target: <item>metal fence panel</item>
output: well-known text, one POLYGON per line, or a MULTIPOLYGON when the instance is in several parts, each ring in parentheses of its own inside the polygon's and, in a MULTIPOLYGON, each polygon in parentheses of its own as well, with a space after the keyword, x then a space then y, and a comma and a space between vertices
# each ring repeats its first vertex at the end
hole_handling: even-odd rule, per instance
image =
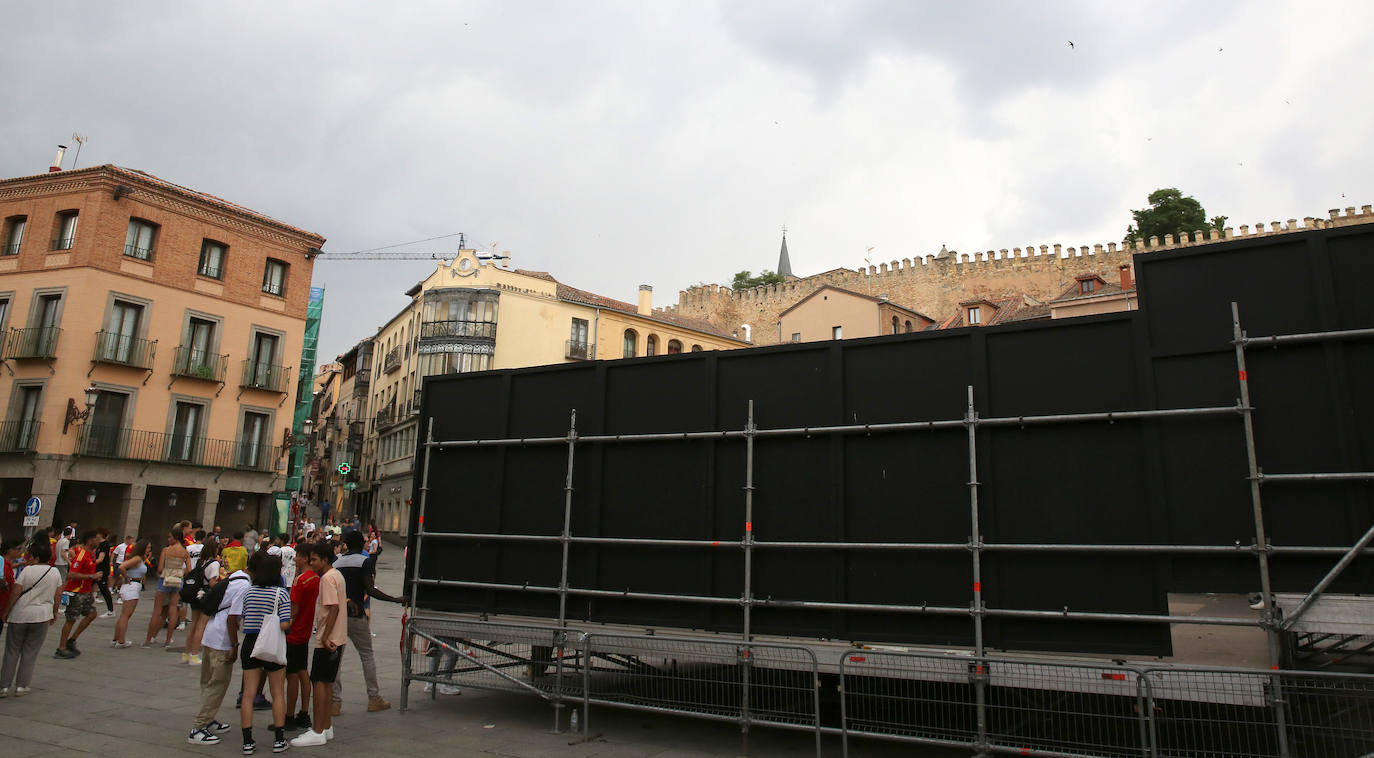
MULTIPOLYGON (((547 675, 555 666, 560 639, 573 639, 581 635, 556 628, 424 617, 408 620, 405 668, 405 679, 473 688, 515 692, 550 698, 560 695, 580 697, 575 678, 565 677, 562 688, 556 678, 547 675)), ((575 651, 568 651, 564 655, 575 656, 575 651)))

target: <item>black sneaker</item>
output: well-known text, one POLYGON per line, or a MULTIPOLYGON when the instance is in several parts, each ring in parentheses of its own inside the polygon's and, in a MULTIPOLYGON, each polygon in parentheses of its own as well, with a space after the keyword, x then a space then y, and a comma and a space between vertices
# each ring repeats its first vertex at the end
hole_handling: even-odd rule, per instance
POLYGON ((256 746, 255 742, 248 742, 243 744, 242 749, 242 754, 247 755, 253 755, 256 751, 256 746))
POLYGON ((230 730, 231 728, 229 725, 213 720, 205 727, 205 730, 215 733, 222 733, 230 730))
POLYGON ((220 742, 221 738, 209 732, 209 727, 192 730, 187 739, 187 743, 195 745, 205 745, 216 744, 220 742))
POLYGON ((74 638, 68 640, 66 647, 66 649, 78 655, 82 652, 77 649, 74 638))
POLYGON ((272 703, 263 696, 256 696, 253 702, 253 710, 270 710, 272 707, 272 703))
POLYGON ((67 649, 59 649, 54 652, 54 658, 65 659, 73 659, 77 657, 77 654, 67 649))
POLYGON ((288 719, 288 727, 294 729, 311 729, 313 725, 312 719, 308 713, 302 712, 288 719))
POLYGON ((289 743, 284 739, 273 741, 273 753, 280 753, 289 749, 289 743))

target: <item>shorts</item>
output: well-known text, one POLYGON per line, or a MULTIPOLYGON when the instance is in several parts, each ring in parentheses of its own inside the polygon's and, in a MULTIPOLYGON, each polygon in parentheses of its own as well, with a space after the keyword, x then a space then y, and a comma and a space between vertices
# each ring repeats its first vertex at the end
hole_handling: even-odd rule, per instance
POLYGON ((307 670, 309 658, 310 648, 308 643, 301 643, 299 644, 288 642, 286 649, 286 671, 288 675, 307 670))
POLYGON ((59 564, 54 567, 58 570, 61 579, 64 584, 66 583, 68 576, 69 568, 69 564, 59 564))
POLYGON ((314 648, 310 671, 310 678, 312 682, 332 684, 336 681, 345 646, 340 646, 331 652, 327 648, 319 647, 314 648))
POLYGON ((93 592, 71 594, 65 609, 65 617, 67 621, 74 622, 81 618, 95 613, 93 592))
POLYGON ((181 584, 174 587, 166 587, 164 579, 159 578, 157 586, 157 591, 166 595, 167 602, 171 604, 180 604, 180 596, 181 584))
POLYGON ((142 589, 142 581, 129 581, 119 587, 118 593, 120 598, 125 601, 137 601, 140 597, 142 589))
POLYGON ((243 638, 241 646, 240 659, 241 668, 245 671, 250 670, 263 670, 269 672, 274 672, 282 669, 284 665, 265 661, 251 657, 253 649, 258 637, 258 633, 246 633, 243 638))

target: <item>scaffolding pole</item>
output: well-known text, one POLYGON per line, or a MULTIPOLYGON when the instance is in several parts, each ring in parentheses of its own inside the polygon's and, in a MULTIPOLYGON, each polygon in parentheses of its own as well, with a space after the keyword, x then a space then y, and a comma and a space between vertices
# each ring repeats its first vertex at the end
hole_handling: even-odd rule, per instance
MULTIPOLYGON (((1264 609, 1262 621, 1266 633, 1270 668, 1277 672, 1281 667, 1281 641, 1276 623, 1261 494, 1261 480, 1258 466, 1247 370, 1245 335, 1241 325, 1237 303, 1233 301, 1231 307, 1234 349, 1240 396, 1238 404, 1241 408, 1252 511, 1255 533, 1256 555, 1264 609)), ((1287 758, 1290 754, 1288 743, 1282 679, 1278 674, 1274 674, 1271 681, 1274 711, 1280 756, 1287 758)))
POLYGON ((564 492, 564 507, 562 531, 560 536, 561 548, 561 567, 558 597, 559 601, 558 623, 560 631, 557 637, 555 675, 557 684, 556 693, 553 699, 554 715, 554 733, 560 733, 564 705, 562 696, 564 672, 564 660, 566 637, 566 613, 568 593, 572 504, 574 489, 575 451, 577 440, 577 412, 575 408, 570 411, 569 431, 567 437, 567 459, 564 492))
POLYGON ((979 488, 977 458, 977 426, 978 416, 974 401, 974 388, 970 384, 966 389, 967 402, 965 419, 968 461, 968 487, 970 530, 968 548, 971 558, 972 584, 972 599, 970 610, 973 622, 975 650, 975 659, 972 677, 975 689, 977 749, 979 755, 987 755, 987 714, 986 695, 987 675, 984 659, 985 654, 983 620, 986 610, 982 597, 981 572, 982 538, 979 515, 979 488))
POLYGON ((753 523, 754 469, 754 455, 755 437, 757 430, 754 412, 754 402, 751 398, 748 402, 746 426, 744 433, 746 445, 745 478, 744 492, 745 500, 745 521, 742 542, 744 569, 742 603, 743 607, 742 640, 743 644, 740 653, 742 689, 740 726, 743 751, 746 756, 749 751, 750 714, 750 689, 752 658, 751 652, 752 634, 751 624, 754 601, 752 586, 753 523))

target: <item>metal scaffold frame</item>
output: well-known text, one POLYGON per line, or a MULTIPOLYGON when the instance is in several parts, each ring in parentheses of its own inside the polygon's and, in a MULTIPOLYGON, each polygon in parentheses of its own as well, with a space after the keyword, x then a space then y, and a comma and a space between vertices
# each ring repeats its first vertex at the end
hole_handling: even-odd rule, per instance
MULTIPOLYGON (((1039 755, 1080 755, 1046 748, 1011 750, 990 737, 988 715, 994 707, 987 701, 990 663, 1006 661, 988 656, 983 633, 985 618, 1018 618, 1121 622, 1146 622, 1259 627, 1266 632, 1270 670, 1244 670, 1243 675, 1267 679, 1266 704, 1273 709, 1274 756, 1291 756, 1285 684, 1309 672, 1282 671, 1281 634, 1303 615, 1340 574, 1360 556, 1374 555, 1374 525, 1351 547, 1271 545, 1266 534, 1262 490, 1270 484, 1374 481, 1374 472, 1314 472, 1264 473, 1258 463, 1246 354, 1250 348, 1372 338, 1374 329, 1250 337, 1242 330, 1238 306, 1230 304, 1239 397, 1235 405, 1225 406, 980 418, 975 406, 973 386, 967 388, 967 409, 962 419, 814 427, 758 428, 751 400, 743 430, 580 435, 573 409, 567 436, 468 440, 435 440, 431 417, 423 444, 426 454, 420 482, 416 526, 412 535, 416 575, 426 540, 560 544, 561 572, 557 587, 410 576, 411 607, 416 609, 421 586, 552 594, 558 597, 557 627, 546 644, 529 643, 531 676, 540 660, 554 666, 557 686, 541 691, 555 709, 555 731, 562 729, 565 701, 639 707, 592 698, 587 681, 599 652, 588 639, 615 635, 568 630, 567 603, 569 596, 649 600, 741 607, 743 628, 734 646, 739 688, 735 714, 747 750, 750 727, 758 722, 751 713, 751 675, 756 665, 752 613, 755 607, 967 616, 973 621, 972 657, 959 657, 975 695, 973 730, 965 742, 909 735, 868 735, 941 745, 960 744, 982 754, 1005 752, 1039 755), (1254 531, 1252 545, 985 543, 980 528, 978 462, 979 429, 1229 416, 1241 418, 1254 531), (757 540, 754 536, 754 462, 756 441, 782 437, 881 434, 960 429, 967 431, 969 535, 967 542, 830 542, 757 540), (982 594, 982 556, 988 552, 1025 552, 1254 555, 1265 609, 1258 620, 1228 617, 997 608, 987 607, 982 594), (576 454, 579 445, 688 440, 744 440, 744 521, 738 541, 577 536, 571 532, 576 454), (430 499, 430 464, 434 454, 465 448, 566 445, 563 528, 557 536, 426 531, 425 518, 430 499), (753 589, 753 553, 758 550, 805 550, 810 549, 853 551, 968 551, 973 579, 968 607, 813 601, 755 597, 753 589), (576 587, 569 584, 569 557, 573 545, 739 548, 743 557, 743 588, 739 598, 576 587), (1285 618, 1275 609, 1269 569, 1271 555, 1336 556, 1338 561, 1285 618), (568 685, 565 657, 580 667, 580 685, 568 685)), ((1153 708, 1139 715, 1142 755, 1157 755, 1153 708)), ((1135 696, 1142 702, 1154 698, 1151 682, 1161 669, 1130 670, 1135 696)), ((511 678, 470 652, 464 656, 470 671, 488 669, 507 680, 511 678)), ((405 689, 411 679, 425 679, 406 660, 401 707, 406 705, 405 689)), ((817 704, 816 723, 804 727, 820 732, 851 733, 843 719, 840 729, 822 728, 817 704)), ((418 631, 415 635, 450 652, 457 650, 442 639, 418 631)), ((1374 695, 1374 678, 1348 674, 1374 695)), ((703 716, 699 711, 667 705, 653 709, 703 716)), ((843 690, 846 664, 843 657, 838 662, 843 690)), ((818 666, 812 653, 811 668, 819 688, 818 666)), ((798 727, 765 719, 767 725, 798 727)), ((841 692, 841 708, 850 694, 841 692)))

